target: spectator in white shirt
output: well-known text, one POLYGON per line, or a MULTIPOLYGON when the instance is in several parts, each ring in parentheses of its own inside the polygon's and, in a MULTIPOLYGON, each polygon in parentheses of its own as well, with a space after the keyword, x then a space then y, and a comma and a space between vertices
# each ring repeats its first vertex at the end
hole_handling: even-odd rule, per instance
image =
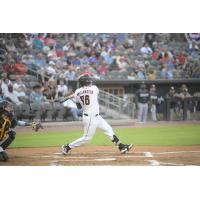
POLYGON ((187 40, 189 45, 189 49, 192 49, 194 47, 195 50, 199 50, 199 48, 197 44, 198 43, 200 42, 200 33, 185 33, 185 36, 187 40))
POLYGON ((57 87, 56 96, 59 97, 63 97, 68 93, 68 89, 67 85, 66 85, 64 80, 62 79, 59 80, 59 85, 57 87))
POLYGON ((148 43, 144 43, 144 44, 140 50, 141 53, 145 55, 151 55, 153 51, 152 50, 149 46, 148 43))
POLYGON ((48 67, 46 68, 46 72, 48 76, 52 76, 56 75, 55 64, 55 62, 54 61, 50 61, 48 67))
POLYGON ((16 91, 13 91, 13 85, 11 84, 8 85, 8 90, 6 94, 5 95, 6 99, 7 98, 12 102, 18 106, 22 104, 22 102, 18 99, 18 95, 16 91))
POLYGON ((27 88, 26 87, 22 81, 20 77, 17 77, 16 81, 13 86, 13 90, 17 92, 17 96, 20 97, 26 97, 26 92, 27 88))
POLYGON ((2 91, 4 95, 8 92, 8 84, 11 83, 9 79, 7 79, 7 73, 2 73, 1 77, 2 75, 2 79, 0 80, 0 84, 2 91))

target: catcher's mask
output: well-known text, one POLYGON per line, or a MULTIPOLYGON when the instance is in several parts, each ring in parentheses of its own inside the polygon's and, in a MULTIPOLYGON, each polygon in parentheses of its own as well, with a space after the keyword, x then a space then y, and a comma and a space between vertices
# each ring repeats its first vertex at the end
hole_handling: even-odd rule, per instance
POLYGON ((1 101, 0 102, 0 112, 3 111, 14 112, 13 106, 12 103, 8 102, 10 101, 3 100, 1 101))
POLYGON ((86 75, 82 75, 79 79, 79 82, 80 86, 86 86, 91 84, 92 83, 92 79, 88 74, 84 74, 86 75))

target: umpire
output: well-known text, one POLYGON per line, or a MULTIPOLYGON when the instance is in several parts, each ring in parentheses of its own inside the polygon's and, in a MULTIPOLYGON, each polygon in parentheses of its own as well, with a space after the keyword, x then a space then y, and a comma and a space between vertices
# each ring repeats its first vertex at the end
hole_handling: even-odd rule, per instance
POLYGON ((149 92, 146 88, 146 86, 144 83, 140 85, 140 89, 136 92, 136 104, 138 108, 138 122, 143 123, 145 123, 147 119, 148 109, 149 95, 150 97, 149 92))

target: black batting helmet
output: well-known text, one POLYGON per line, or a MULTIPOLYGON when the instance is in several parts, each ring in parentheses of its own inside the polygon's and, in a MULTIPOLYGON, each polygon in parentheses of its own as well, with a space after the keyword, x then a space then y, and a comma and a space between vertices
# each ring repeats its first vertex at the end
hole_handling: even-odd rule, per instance
POLYGON ((80 86, 86 86, 91 84, 92 82, 92 77, 91 79, 90 75, 86 74, 84 75, 83 75, 79 78, 79 82, 80 86))

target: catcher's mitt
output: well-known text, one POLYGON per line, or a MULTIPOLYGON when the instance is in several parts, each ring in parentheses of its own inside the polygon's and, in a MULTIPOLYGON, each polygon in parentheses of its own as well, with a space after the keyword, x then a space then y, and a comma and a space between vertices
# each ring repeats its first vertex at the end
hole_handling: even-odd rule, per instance
POLYGON ((39 129, 43 129, 43 127, 41 123, 39 122, 32 122, 32 125, 31 123, 32 131, 33 129, 36 133, 39 129))

